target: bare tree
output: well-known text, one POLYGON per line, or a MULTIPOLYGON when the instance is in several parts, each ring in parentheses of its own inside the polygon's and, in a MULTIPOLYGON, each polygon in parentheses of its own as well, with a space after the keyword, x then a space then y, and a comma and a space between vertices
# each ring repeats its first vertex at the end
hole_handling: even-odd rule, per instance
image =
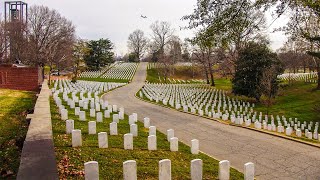
POLYGON ((274 97, 275 98, 278 88, 278 84, 276 83, 275 82, 277 78, 277 73, 278 71, 276 66, 271 66, 263 71, 263 75, 261 81, 260 87, 262 92, 266 98, 265 102, 267 109, 267 115, 269 112, 269 110, 273 102, 274 97))
POLYGON ((202 63, 205 70, 206 75, 207 79, 207 84, 209 81, 209 77, 207 76, 210 76, 211 84, 211 86, 215 86, 213 65, 214 66, 217 62, 217 56, 218 58, 216 51, 220 49, 217 45, 215 37, 207 34, 206 31, 200 31, 192 41, 191 39, 192 44, 195 46, 196 54, 201 54, 201 56, 198 55, 198 62, 202 63))
MULTIPOLYGON (((32 6, 29 11, 28 21, 30 30, 29 35, 30 42, 33 46, 33 57, 31 58, 29 63, 37 64, 38 65, 43 66, 47 64, 50 68, 50 73, 51 73, 54 64, 58 66, 63 62, 70 59, 72 52, 72 48, 74 40, 75 28, 72 23, 65 18, 60 15, 57 11, 51 10, 47 7, 43 6, 32 6)), ((50 80, 50 74, 49 75, 50 80)))
POLYGON ((206 62, 206 55, 207 55, 204 48, 202 48, 198 47, 200 48, 195 48, 191 56, 192 61, 199 62, 197 63, 201 64, 204 74, 206 78, 206 83, 209 84, 210 84, 210 82, 208 72, 208 66, 206 62))
POLYGON ((152 35, 152 39, 155 46, 160 53, 161 54, 165 53, 164 52, 165 45, 169 42, 170 39, 173 34, 174 30, 172 29, 170 24, 168 22, 160 21, 162 22, 157 21, 150 26, 152 27, 150 27, 153 33, 152 35))
POLYGON ((305 48, 308 54, 312 56, 312 61, 314 67, 318 73, 318 78, 317 89, 320 90, 320 31, 319 10, 313 9, 308 6, 304 7, 300 7, 293 12, 287 25, 283 29, 287 35, 290 35, 289 39, 290 41, 299 42, 303 41, 306 45, 305 48))
POLYGON ((6 48, 10 47, 7 45, 9 45, 6 40, 5 28, 5 24, 3 23, 5 23, 0 17, 0 63, 3 63, 4 61, 5 52, 6 48))
POLYGON ((143 31, 138 29, 139 30, 136 30, 132 33, 129 35, 128 40, 128 46, 129 50, 135 54, 137 59, 140 60, 144 54, 147 49, 148 41, 148 40, 145 36, 143 31))
POLYGON ((87 43, 87 42, 81 39, 78 39, 75 43, 73 47, 73 75, 74 73, 73 81, 76 81, 77 77, 78 79, 78 74, 83 70, 85 66, 85 62, 84 60, 85 56, 89 54, 90 48, 88 48, 87 43))
POLYGON ((172 58, 174 64, 175 63, 176 63, 182 60, 182 44, 180 38, 177 36, 172 35, 167 45, 168 51, 169 56, 172 58))

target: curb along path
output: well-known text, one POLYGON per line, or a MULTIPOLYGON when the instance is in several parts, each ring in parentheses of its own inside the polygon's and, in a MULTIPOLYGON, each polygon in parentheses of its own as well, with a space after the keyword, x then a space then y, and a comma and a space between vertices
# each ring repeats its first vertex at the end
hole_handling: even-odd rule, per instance
POLYGON ((42 88, 35 105, 34 112, 31 116, 31 121, 24 144, 21 157, 20 165, 18 173, 17 179, 25 180, 46 179, 50 180, 53 179, 58 179, 58 175, 55 157, 54 145, 53 144, 52 128, 51 119, 50 104, 49 100, 50 96, 50 90, 47 84, 47 80, 45 80, 42 85, 42 88))
POLYGON ((104 95, 105 100, 109 100, 109 103, 124 107, 127 114, 138 113, 138 119, 143 119, 143 117, 149 117, 152 125, 156 126, 160 131, 165 133, 167 129, 173 128, 178 138, 190 146, 191 139, 199 139, 200 143, 200 150, 209 155, 214 157, 219 160, 226 159, 230 161, 231 165, 243 173, 243 164, 247 162, 251 162, 255 163, 257 179, 320 179, 320 152, 318 148, 285 139, 239 127, 229 126, 204 118, 176 111, 146 102, 140 100, 135 97, 136 92, 143 86, 146 78, 147 63, 140 63, 135 75, 131 83, 104 95))

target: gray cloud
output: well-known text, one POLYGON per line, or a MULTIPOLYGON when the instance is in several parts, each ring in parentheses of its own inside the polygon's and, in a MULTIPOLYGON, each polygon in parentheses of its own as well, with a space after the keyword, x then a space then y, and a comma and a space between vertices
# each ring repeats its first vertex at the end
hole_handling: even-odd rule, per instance
MULTIPOLYGON (((110 38, 115 45, 117 54, 124 54, 127 50, 127 36, 136 29, 141 29, 148 35, 150 35, 150 25, 157 20, 170 22, 175 29, 175 34, 179 36, 183 39, 187 37, 192 37, 192 31, 182 30, 178 27, 184 26, 187 23, 180 20, 182 16, 192 13, 196 3, 196 0, 90 0, 92 1, 84 0, 30 0, 26 1, 30 5, 45 5, 52 9, 55 9, 68 19, 70 19, 76 26, 77 35, 82 38, 87 39, 110 38), (144 19, 139 16, 146 15, 148 18, 144 19)), ((271 43, 274 50, 281 47, 286 38, 280 33, 270 34, 271 43)), ((270 33, 274 27, 284 24, 277 20, 269 29, 270 33)), ((4 3, 4 0, 0 0, 1 8, 4 3)), ((271 18, 269 14, 267 20, 271 23, 271 18)))

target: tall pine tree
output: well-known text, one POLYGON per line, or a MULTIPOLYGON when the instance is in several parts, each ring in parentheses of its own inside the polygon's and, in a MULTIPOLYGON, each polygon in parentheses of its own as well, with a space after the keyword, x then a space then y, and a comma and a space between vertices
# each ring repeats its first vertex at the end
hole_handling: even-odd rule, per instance
POLYGON ((112 52, 113 48, 113 45, 109 39, 100 39, 96 41, 94 40, 92 40, 88 42, 88 47, 90 50, 88 54, 86 55, 84 59, 88 69, 91 70, 98 70, 110 63, 114 62, 114 57, 113 59, 114 53, 112 52))

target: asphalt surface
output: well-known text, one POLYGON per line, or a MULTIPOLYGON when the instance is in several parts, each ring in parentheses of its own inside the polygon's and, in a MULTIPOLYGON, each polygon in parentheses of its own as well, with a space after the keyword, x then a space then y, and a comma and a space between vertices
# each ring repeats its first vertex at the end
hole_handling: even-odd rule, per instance
POLYGON ((143 87, 146 77, 147 63, 140 63, 136 73, 131 83, 104 95, 104 99, 109 101, 109 103, 118 105, 118 107, 124 107, 126 114, 137 113, 139 121, 146 117, 151 118, 151 125, 157 126, 157 129, 166 134, 166 130, 171 128, 175 130, 175 135, 181 141, 189 145, 192 139, 198 139, 200 142, 200 150, 219 160, 230 160, 231 166, 242 172, 244 164, 248 162, 253 162, 255 166, 256 179, 312 179, 320 180, 320 149, 318 148, 296 142, 266 134, 242 128, 227 125, 204 118, 176 111, 146 102, 138 99, 134 96, 139 89, 143 87))

